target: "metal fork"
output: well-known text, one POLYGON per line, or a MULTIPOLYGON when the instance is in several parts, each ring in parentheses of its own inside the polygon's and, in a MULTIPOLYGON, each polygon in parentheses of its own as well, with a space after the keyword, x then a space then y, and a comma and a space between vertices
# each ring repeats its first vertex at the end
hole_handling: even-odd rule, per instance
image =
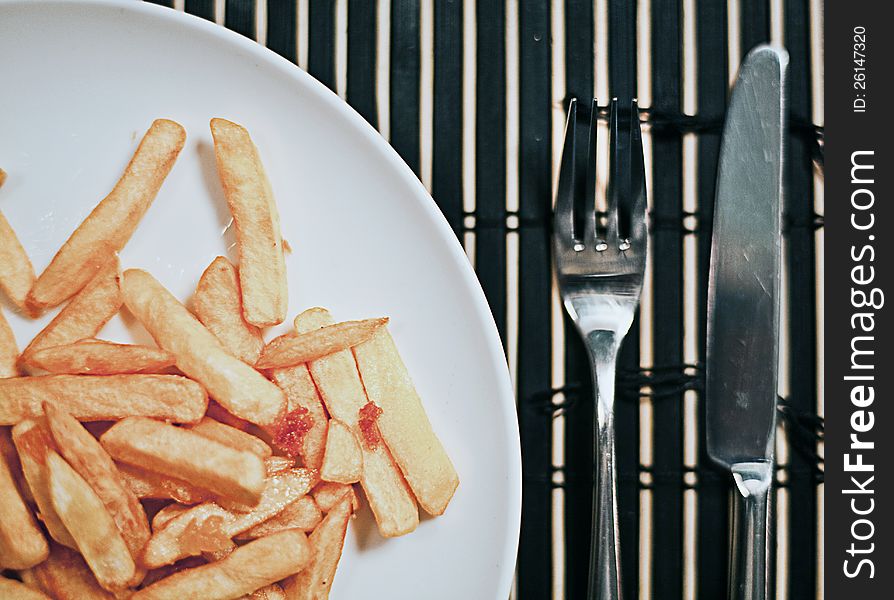
POLYGON ((595 211, 596 175, 597 102, 593 100, 588 122, 585 118, 578 119, 578 103, 574 98, 570 103, 555 205, 553 236, 554 257, 559 287, 565 308, 574 322, 588 350, 593 374, 596 406, 594 463, 597 467, 593 495, 593 518, 595 526, 591 537, 588 599, 593 600, 617 600, 620 596, 620 576, 616 492, 615 448, 613 411, 616 361, 620 344, 630 328, 640 299, 647 248, 646 191, 639 113, 636 100, 631 101, 628 119, 622 119, 617 98, 610 102, 610 172, 605 219, 595 211), (586 148, 579 148, 579 138, 586 138, 586 148))

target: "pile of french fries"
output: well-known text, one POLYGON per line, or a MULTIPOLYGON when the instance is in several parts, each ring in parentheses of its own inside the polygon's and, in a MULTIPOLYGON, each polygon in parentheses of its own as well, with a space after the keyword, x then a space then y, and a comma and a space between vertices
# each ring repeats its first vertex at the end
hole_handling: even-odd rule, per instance
POLYGON ((256 147, 244 127, 222 119, 210 121, 218 171, 236 231, 238 266, 218 256, 202 274, 189 309, 145 270, 120 268, 118 256, 154 199, 185 144, 185 130, 175 122, 159 119, 151 125, 118 183, 74 231, 39 278, 10 225, 0 212, 0 291, 23 313, 34 317, 65 303, 52 321, 20 352, 11 328, 0 310, 0 571, 0 598, 81 600, 93 598, 174 599, 327 599, 350 523, 360 504, 359 486, 384 537, 410 534, 419 524, 419 506, 430 515, 443 514, 458 485, 458 475, 434 431, 383 318, 336 323, 327 310, 313 307, 294 318, 294 329, 265 344, 264 329, 284 322, 288 307, 285 252, 276 204, 256 147), (148 331, 158 347, 115 343, 97 338, 105 323, 125 309, 148 331))

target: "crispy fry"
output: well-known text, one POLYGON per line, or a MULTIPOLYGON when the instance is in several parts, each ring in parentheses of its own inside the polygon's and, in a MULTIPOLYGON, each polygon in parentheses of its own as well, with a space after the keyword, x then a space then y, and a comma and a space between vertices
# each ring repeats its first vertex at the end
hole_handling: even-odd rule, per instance
POLYGON ((251 512, 241 513, 230 511, 213 502, 204 503, 193 507, 170 520, 160 529, 154 532, 144 552, 143 563, 150 569, 173 563, 182 558, 223 547, 222 543, 281 512, 285 507, 305 496, 317 481, 316 472, 306 469, 293 469, 275 474, 269 478, 259 503, 251 512))
POLYGON ((148 373, 158 373, 173 365, 175 361, 173 355, 163 350, 147 346, 116 343, 93 339, 85 339, 71 344, 47 348, 30 353, 23 358, 27 365, 40 368, 51 373, 62 374, 82 374, 105 375, 148 373))
POLYGON ((284 508, 280 513, 241 534, 237 535, 235 539, 254 539, 288 529, 297 529, 307 532, 312 531, 320 522, 322 518, 322 512, 311 496, 305 496, 284 508))
POLYGON ((257 361, 264 346, 264 342, 259 328, 245 321, 242 308, 242 295, 237 270, 226 258, 218 256, 205 271, 199 281, 193 300, 193 308, 197 317, 217 338, 228 351, 241 360, 252 365, 257 361))
POLYGON ((18 348, 14 334, 1 309, 0 310, 0 378, 18 377, 19 373, 17 365, 18 355, 18 348))
POLYGON ((285 318, 288 307, 288 289, 279 217, 274 197, 258 153, 247 131, 239 125, 216 117, 210 122, 219 175, 235 225, 239 258, 239 276, 241 284, 245 320, 259 327, 280 324, 285 318))
POLYGON ((145 135, 125 171, 111 192, 94 209, 70 236, 35 283, 28 294, 27 303, 33 310, 42 310, 59 304, 79 291, 107 264, 110 257, 120 251, 128 241, 165 180, 185 142, 186 134, 180 125, 172 121, 161 119, 154 121, 145 135))
POLYGON ((184 377, 169 375, 136 375, 95 376, 57 375, 0 379, 0 425, 14 424, 24 419, 39 417, 43 414, 42 403, 46 401, 57 405, 80 421, 114 420, 132 416, 154 417, 182 423, 194 423, 201 419, 207 405, 207 396, 199 384, 184 377))
POLYGON ((295 466, 295 461, 287 457, 277 456, 271 456, 265 460, 265 468, 266 466, 268 476, 278 472, 280 472, 295 466))
POLYGON ((234 415, 260 425, 273 423, 285 407, 285 397, 279 389, 251 367, 226 352, 219 342, 178 300, 150 275, 144 271, 132 269, 124 273, 122 287, 127 306, 155 339, 159 346, 175 355, 179 369, 203 385, 221 405, 234 415))
POLYGON ((175 502, 161 508, 152 519, 151 526, 152 530, 155 531, 160 529, 171 520, 189 509, 189 506, 181 504, 175 502))
POLYGON ((272 456, 272 449, 260 438, 205 416, 198 424, 188 427, 192 432, 235 449, 252 453, 263 459, 272 456))
POLYGON ((135 579, 136 565, 124 540, 102 502, 87 482, 55 452, 50 452, 47 457, 50 493, 58 515, 76 542, 77 546, 101 587, 110 591, 124 590, 135 579))
POLYGON ((353 488, 353 486, 331 482, 320 482, 313 490, 312 494, 317 505, 324 513, 328 513, 345 495, 350 495, 352 503, 352 507, 355 512, 359 509, 359 500, 353 488))
POLYGON ((41 592, 23 583, 0 576, 0 596, 5 600, 52 600, 41 592))
MULTIPOLYGON (((363 469, 361 483, 378 524, 380 533, 385 537, 395 537, 409 533, 417 527, 419 521, 418 508, 407 484, 384 444, 373 446, 363 443, 361 447, 363 459, 363 469)), ((357 439, 363 439, 359 422, 361 409, 366 405, 367 400, 352 352, 347 349, 308 364, 311 374, 331 416, 342 421, 351 428, 357 439)), ((300 314, 295 321, 296 329, 301 333, 331 324, 333 319, 325 309, 312 309, 300 314)))
POLYGON ((40 518, 51 537, 61 544, 72 548, 76 548, 76 543, 60 519, 52 502, 49 485, 49 477, 46 459, 48 454, 57 450, 56 446, 49 432, 42 424, 32 420, 25 420, 16 425, 12 430, 12 438, 17 449, 24 476, 38 509, 40 518))
POLYGON ((48 545, 31 512, 22 498, 15 482, 12 470, 5 457, 0 454, 0 569, 4 568, 23 569, 31 567, 45 560, 49 551, 48 545))
POLYGON ((38 350, 73 343, 79 340, 95 337, 102 328, 119 310, 123 302, 120 287, 119 260, 115 257, 111 257, 104 268, 65 306, 41 332, 37 334, 23 352, 25 357, 38 350))
POLYGON ((0 212, 0 287, 14 304, 20 308, 25 310, 27 294, 35 280, 35 275, 32 264, 14 231, 2 212, 0 212))
POLYGON ((251 593, 259 588, 269 585, 301 570, 311 558, 311 549, 304 534, 296 530, 289 530, 254 541, 237 549, 225 558, 207 565, 182 571, 139 591, 133 596, 133 600, 180 600, 184 598, 201 598, 205 600, 227 600, 251 593))
POLYGON ((238 600, 286 600, 286 597, 281 587, 277 584, 273 584, 261 588, 248 595, 243 596, 238 600))
POLYGON ((254 425, 233 415, 212 399, 210 399, 206 413, 206 416, 220 422, 242 431, 247 431, 254 425))
POLYGON ((101 437, 102 446, 117 460, 180 479, 224 497, 248 504, 253 504, 257 502, 264 487, 265 469, 263 461, 254 453, 238 450, 188 430, 147 418, 133 417, 118 422, 101 437))
POLYGON ((300 572, 283 581, 283 590, 288 600, 324 600, 328 598, 331 587, 341 555, 348 524, 352 513, 350 499, 345 496, 328 514, 309 537, 313 551, 313 555, 308 565, 300 572))
POLYGON ((361 449, 356 437, 349 427, 341 421, 333 418, 329 423, 324 460, 320 472, 321 480, 348 484, 358 482, 362 474, 363 466, 361 449))
POLYGON ((92 488, 112 517, 134 560, 138 559, 146 543, 151 535, 145 511, 135 494, 127 487, 112 459, 97 440, 79 423, 62 409, 50 404, 45 404, 44 408, 48 425, 59 452, 74 469, 92 488))
POLYGON ((114 600, 115 596, 100 587, 94 576, 80 554, 73 550, 57 544, 51 544, 49 556, 47 560, 31 569, 27 572, 41 590, 55 600, 114 600))
POLYGON ((273 382, 284 392, 287 399, 286 415, 300 409, 307 411, 306 415, 311 421, 309 430, 304 434, 298 453, 302 458, 305 465, 311 468, 320 468, 323 460, 328 423, 328 418, 324 406, 306 365, 302 364, 291 367, 270 370, 270 376, 273 382))
POLYGON ((256 365, 260 369, 286 367, 313 361, 334 353, 357 345, 369 339, 380 328, 388 322, 388 318, 371 319, 338 323, 296 335, 284 335, 277 338, 267 345, 256 365))
POLYGON ((129 489, 140 499, 171 499, 183 504, 198 504, 212 499, 213 495, 209 492, 184 481, 124 463, 116 463, 123 480, 129 489))
POLYGON ((0 460, 5 460, 10 470, 19 492, 25 501, 32 504, 34 503, 34 498, 26 479, 23 473, 20 459, 16 448, 12 441, 11 428, 6 425, 0 428, 0 460))
POLYGON ((1 167, 0 170, 0 186, 1 188, 4 184, 7 178, 7 174, 1 167))
POLYGON ((439 515, 444 512, 459 483, 458 476, 448 455, 434 432, 421 401, 393 340, 387 328, 381 328, 366 342, 353 348, 362 380, 369 399, 382 409, 377 425, 381 435, 422 508, 431 515, 439 515))

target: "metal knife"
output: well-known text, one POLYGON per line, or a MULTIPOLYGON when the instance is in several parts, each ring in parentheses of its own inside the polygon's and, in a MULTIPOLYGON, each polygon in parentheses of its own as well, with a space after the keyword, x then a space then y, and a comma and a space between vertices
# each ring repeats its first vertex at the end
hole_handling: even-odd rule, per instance
POLYGON ((732 521, 730 567, 730 598, 737 600, 762 600, 769 597, 767 570, 770 532, 769 521, 769 493, 774 473, 774 448, 776 407, 780 279, 782 244, 782 157, 785 135, 785 75, 789 57, 783 48, 760 45, 749 52, 740 69, 731 96, 722 137, 716 192, 708 294, 706 407, 707 449, 711 458, 731 472, 735 486, 732 521))

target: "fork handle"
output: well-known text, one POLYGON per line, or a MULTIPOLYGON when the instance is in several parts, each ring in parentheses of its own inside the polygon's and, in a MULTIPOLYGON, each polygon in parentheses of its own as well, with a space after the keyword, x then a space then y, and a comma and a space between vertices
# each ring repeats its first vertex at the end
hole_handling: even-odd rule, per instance
POLYGON ((594 456, 595 476, 592 506, 594 527, 591 533, 589 583, 588 600, 618 600, 620 596, 620 578, 619 549, 616 490, 615 444, 613 408, 616 362, 619 342, 618 335, 612 331, 593 331, 586 336, 586 343, 592 360, 596 407, 594 456))

